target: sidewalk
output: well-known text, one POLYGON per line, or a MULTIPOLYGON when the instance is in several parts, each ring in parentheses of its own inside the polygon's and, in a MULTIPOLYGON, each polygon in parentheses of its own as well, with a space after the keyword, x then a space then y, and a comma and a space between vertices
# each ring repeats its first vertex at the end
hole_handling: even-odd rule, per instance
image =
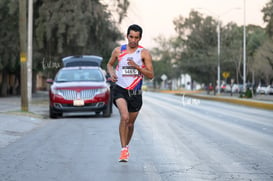
POLYGON ((29 103, 29 112, 21 112, 21 99, 19 96, 15 96, 0 98, 0 149, 8 145, 13 142, 14 142, 28 132, 46 123, 46 118, 48 114, 48 96, 47 92, 38 92, 33 95, 31 103, 29 103))
MULTIPOLYGON (((45 107, 46 108, 48 108, 48 92, 46 91, 37 91, 39 92, 35 93, 32 95, 32 99, 29 103, 28 112, 35 114, 44 113, 45 113, 45 107)), ((8 97, 0 97, 0 113, 13 112, 21 112, 21 97, 19 96, 10 96, 8 97)), ((47 111, 48 109, 46 110, 47 111)))

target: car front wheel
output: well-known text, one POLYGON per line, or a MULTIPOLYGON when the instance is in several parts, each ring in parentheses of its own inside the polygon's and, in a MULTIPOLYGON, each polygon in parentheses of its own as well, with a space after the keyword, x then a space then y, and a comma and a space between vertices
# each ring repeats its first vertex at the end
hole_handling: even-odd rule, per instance
POLYGON ((112 109, 111 103, 110 102, 106 105, 106 109, 104 110, 103 111, 103 117, 110 117, 112 112, 111 108, 112 109))
POLYGON ((51 106, 49 109, 49 117, 51 118, 55 118, 62 117, 62 113, 60 112, 55 112, 53 108, 51 106))

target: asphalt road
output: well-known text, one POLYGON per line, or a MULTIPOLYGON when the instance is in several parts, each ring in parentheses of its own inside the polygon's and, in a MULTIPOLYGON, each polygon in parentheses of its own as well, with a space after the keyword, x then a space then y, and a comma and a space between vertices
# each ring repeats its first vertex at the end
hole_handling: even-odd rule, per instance
POLYGON ((273 180, 273 112, 271 111, 224 103, 165 94, 144 92, 144 104, 135 126, 135 133, 130 146, 130 159, 128 163, 121 163, 117 162, 119 156, 120 146, 118 132, 119 115, 115 108, 111 118, 96 117, 92 115, 84 116, 74 116, 68 115, 64 118, 53 120, 47 118, 47 106, 43 105, 35 106, 35 110, 40 113, 42 117, 29 117, 31 124, 37 124, 35 128, 30 127, 28 132, 14 132, 19 138, 0 148, 0 181, 9 181, 97 181, 105 180, 118 181, 122 180, 137 181, 162 181, 229 180, 241 180, 264 181, 273 180))

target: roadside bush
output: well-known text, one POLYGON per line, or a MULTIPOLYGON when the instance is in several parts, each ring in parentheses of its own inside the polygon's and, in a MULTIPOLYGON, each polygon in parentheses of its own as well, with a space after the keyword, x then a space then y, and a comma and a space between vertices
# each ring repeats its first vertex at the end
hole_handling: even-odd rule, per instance
POLYGON ((242 94, 241 93, 239 97, 242 98, 252 98, 252 92, 248 87, 246 91, 246 92, 242 94))
POLYGON ((246 90, 245 97, 248 98, 252 98, 252 93, 250 89, 249 88, 246 90))

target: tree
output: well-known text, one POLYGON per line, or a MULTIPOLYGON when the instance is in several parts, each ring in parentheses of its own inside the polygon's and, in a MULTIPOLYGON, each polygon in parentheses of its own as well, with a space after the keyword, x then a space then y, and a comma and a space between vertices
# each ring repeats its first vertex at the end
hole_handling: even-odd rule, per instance
MULTIPOLYGON (((230 78, 235 78, 235 83, 240 83, 243 79, 243 66, 242 62, 243 56, 243 26, 239 27, 233 23, 229 23, 223 28, 222 39, 222 52, 221 67, 223 67, 222 71, 230 72, 231 75, 230 78)), ((246 56, 247 64, 247 77, 249 81, 252 78, 250 73, 254 74, 254 70, 255 68, 253 64, 255 60, 254 56, 259 47, 260 47, 265 39, 265 32, 263 28, 259 26, 253 25, 249 25, 245 28, 247 29, 246 33, 247 41, 246 50, 247 48, 247 58, 246 56)), ((252 79, 253 83, 256 81, 252 79)))
POLYGON ((216 69, 217 61, 217 32, 216 34, 217 21, 210 17, 203 18, 202 14, 196 11, 191 11, 188 18, 185 19, 181 16, 174 20, 175 29, 178 35, 177 39, 181 40, 181 42, 180 55, 177 55, 178 60, 177 64, 185 73, 189 73, 195 81, 210 83, 208 82, 215 82, 216 69))
POLYGON ((243 76, 242 73, 241 69, 242 65, 242 57, 243 36, 243 32, 242 27, 238 27, 236 24, 232 23, 228 23, 223 29, 221 35, 222 33, 221 50, 221 62, 222 72, 229 72, 230 74, 230 78, 235 79, 235 83, 239 83, 243 76))
POLYGON ((174 78, 177 76, 173 68, 174 62, 172 51, 173 47, 172 44, 172 40, 167 40, 164 38, 160 36, 156 38, 155 39, 155 40, 159 45, 160 48, 156 48, 152 49, 153 59, 155 60, 154 63, 155 64, 154 67, 155 76, 154 80, 156 80, 158 84, 161 82, 161 75, 165 74, 169 79, 174 78))
POLYGON ((262 10, 263 14, 264 12, 263 19, 266 24, 267 22, 266 28, 266 32, 271 38, 273 35, 273 0, 270 0, 265 6, 262 10))
POLYGON ((19 80, 18 78, 19 74, 19 47, 18 14, 18 2, 14 0, 0 0, 0 20, 1 24, 0 33, 1 38, 0 39, 0 77, 2 77, 0 81, 0 96, 6 96, 9 94, 13 94, 17 93, 17 84, 19 80), (12 83, 10 86, 10 81, 12 83))
POLYGON ((115 23, 110 21, 110 14, 106 12, 106 7, 95 0, 63 1, 44 1, 38 0, 36 5, 39 10, 36 14, 35 23, 35 41, 37 46, 37 50, 40 54, 44 54, 44 56, 58 60, 62 57, 70 55, 93 54, 103 56, 108 55, 116 42, 121 39, 121 33, 117 31, 118 27, 115 23))
MULTIPOLYGON (((112 14, 108 10, 106 5, 102 4, 97 0, 81 0, 77 1, 67 0, 60 0, 56 1, 52 0, 34 0, 34 25, 33 30, 34 36, 33 41, 33 79, 38 71, 44 71, 46 76, 54 74, 61 64, 61 58, 69 55, 94 54, 104 57, 106 60, 110 55, 112 50, 123 37, 121 32, 119 31, 118 22, 112 19, 112 14)), ((19 56, 18 11, 18 1, 14 0, 0 0, 0 17, 1 27, 6 27, 0 29, 0 78, 2 77, 0 84, 0 96, 6 96, 16 83, 10 83, 10 75, 18 77, 20 74, 19 56)), ((113 12, 119 16, 118 20, 120 23, 125 15, 129 5, 129 0, 115 0, 113 6, 117 11, 113 12)), ((104 61, 102 66, 106 66, 106 61, 104 61)))
MULTIPOLYGON (((258 26, 252 25, 248 25, 247 28, 247 41, 247 62, 248 76, 250 76, 251 76, 250 72, 251 74, 252 72, 252 83, 255 84, 256 84, 255 75, 257 79, 258 78, 262 76, 259 72, 262 72, 257 68, 260 66, 256 67, 255 65, 256 63, 254 62, 260 61, 260 57, 259 59, 256 55, 266 40, 267 38, 264 28, 262 28, 258 26)), ((250 77, 247 79, 251 80, 251 78, 250 77)))
POLYGON ((119 23, 121 23, 124 17, 126 17, 128 8, 129 8, 130 3, 129 0, 114 0, 116 1, 110 0, 102 0, 107 7, 108 10, 111 15, 116 17, 117 15, 116 21, 119 23))
POLYGON ((256 60, 253 64, 254 69, 256 73, 256 77, 260 78, 259 79, 259 84, 260 82, 268 84, 270 83, 270 80, 272 84, 273 70, 273 46, 272 39, 268 38, 259 49, 255 55, 255 60, 256 60))
POLYGON ((265 23, 267 23, 265 30, 266 35, 264 36, 264 40, 261 45, 257 50, 255 54, 254 55, 255 58, 253 64, 253 70, 257 74, 255 74, 258 78, 260 82, 265 83, 272 83, 273 81, 273 54, 272 50, 273 46, 273 0, 270 0, 261 11, 264 13, 263 19, 265 23))
MULTIPOLYGON (((235 80, 236 83, 241 83, 243 78, 242 71, 243 73, 243 66, 242 62, 243 56, 243 27, 233 23, 229 23, 225 26, 221 26, 221 23, 209 16, 205 17, 200 13, 196 11, 191 11, 188 18, 180 16, 174 20, 175 29, 178 35, 168 40, 162 39, 170 46, 166 47, 162 46, 163 43, 159 43, 156 54, 169 55, 160 61, 165 61, 168 59, 173 66, 165 65, 165 69, 168 67, 178 67, 178 69, 172 69, 172 74, 175 70, 179 70, 179 72, 175 72, 176 76, 182 73, 187 73, 191 75, 192 79, 207 84, 211 83, 215 84, 217 75, 218 52, 217 48, 219 44, 217 40, 218 36, 217 29, 218 23, 220 23, 220 31, 221 35, 220 40, 220 62, 221 72, 229 72, 231 77, 225 80, 229 83, 231 78, 235 80)), ((247 75, 250 80, 252 74, 256 73, 254 62, 256 61, 254 56, 265 40, 265 33, 263 28, 253 25, 248 25, 246 34, 247 38, 247 75)))

